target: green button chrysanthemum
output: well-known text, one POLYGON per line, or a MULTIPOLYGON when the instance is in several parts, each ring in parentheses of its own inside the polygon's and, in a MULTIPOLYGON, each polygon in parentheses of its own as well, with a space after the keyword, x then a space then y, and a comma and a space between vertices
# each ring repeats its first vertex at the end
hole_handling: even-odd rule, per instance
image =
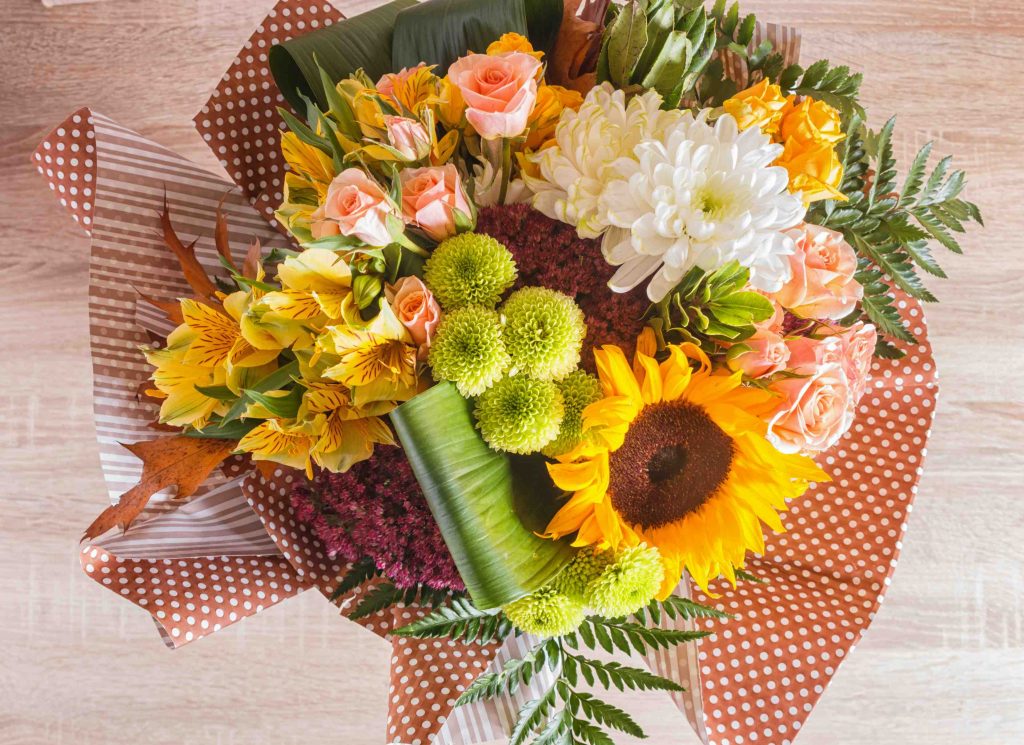
POLYGON ((577 551, 573 558, 557 576, 553 582, 561 591, 583 604, 587 602, 588 594, 588 589, 591 583, 597 579, 612 562, 614 555, 611 551, 596 551, 591 547, 584 547, 577 551))
POLYGON ((550 443, 558 436, 564 413, 563 397, 555 384, 549 381, 541 381, 522 375, 514 375, 497 382, 477 400, 476 415, 483 439, 494 449, 519 454, 527 454, 537 452, 550 443))
POLYGON ((648 604, 656 595, 661 587, 664 575, 664 568, 657 548, 640 545, 625 549, 615 554, 608 565, 586 585, 584 603, 600 615, 610 618, 626 616, 636 612, 648 604))
POLYGON ((582 439, 582 412, 589 405, 602 398, 602 391, 600 383, 595 377, 582 370, 577 370, 556 383, 563 397, 564 415, 558 437, 543 450, 544 455, 555 457, 567 452, 578 445, 582 439))
POLYGON ((443 317, 430 348, 429 361, 435 380, 453 382, 464 397, 476 396, 482 393, 502 377, 509 366, 510 360, 503 342, 500 316, 495 311, 477 307, 468 307, 449 313, 443 317))
POLYGON ((511 254, 505 246, 489 236, 466 232, 442 241, 425 264, 424 280, 445 310, 452 310, 472 305, 494 308, 504 292, 512 286, 517 274, 516 265, 511 254))
POLYGON ((581 345, 587 330, 583 314, 571 297, 550 289, 539 287, 526 287, 512 294, 501 309, 506 319, 505 341, 515 369, 538 379, 557 380, 575 370, 579 363, 581 345))
POLYGON ((508 619, 519 629, 542 638, 550 638, 571 633, 577 629, 584 619, 584 608, 580 603, 557 589, 552 585, 548 585, 528 596, 514 602, 503 608, 508 619))

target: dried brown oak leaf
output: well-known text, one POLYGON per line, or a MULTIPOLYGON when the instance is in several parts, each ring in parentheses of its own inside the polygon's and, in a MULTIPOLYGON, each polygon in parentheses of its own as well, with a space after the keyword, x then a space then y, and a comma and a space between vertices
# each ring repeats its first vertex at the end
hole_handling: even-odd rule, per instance
POLYGON ((85 531, 83 540, 90 540, 117 526, 124 531, 142 511, 152 496, 160 490, 173 486, 177 488, 176 497, 181 499, 192 495, 215 468, 233 452, 237 444, 235 440, 220 440, 177 436, 123 445, 143 462, 143 472, 138 484, 121 496, 118 503, 105 509, 85 531))

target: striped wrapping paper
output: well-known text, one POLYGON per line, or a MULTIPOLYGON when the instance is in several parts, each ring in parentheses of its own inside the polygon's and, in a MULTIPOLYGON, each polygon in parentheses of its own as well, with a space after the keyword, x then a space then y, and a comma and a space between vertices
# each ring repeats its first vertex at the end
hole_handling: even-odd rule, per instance
MULTIPOLYGON (((673 697, 702 742, 711 744, 790 743, 837 669, 872 620, 894 568, 920 472, 937 390, 937 377, 919 305, 904 297, 899 304, 921 342, 902 362, 879 362, 854 430, 824 459, 834 483, 817 487, 791 506, 786 534, 769 537, 767 556, 752 558, 749 568, 768 583, 716 588, 722 597, 712 601, 682 584, 678 590, 736 615, 735 621, 707 625, 717 634, 694 645, 660 653, 646 660, 651 669, 681 682, 688 690, 673 697)), ((271 215, 281 198, 284 165, 278 150, 279 97, 266 64, 271 44, 332 23, 343 16, 330 5, 302 0, 281 0, 245 45, 194 122, 235 183, 229 183, 97 113, 84 109, 73 114, 38 147, 33 160, 55 195, 94 240, 90 265, 90 328, 94 368, 95 414, 102 466, 112 501, 136 482, 142 468, 118 443, 152 438, 155 407, 136 396, 149 371, 136 349, 170 330, 132 288, 166 299, 186 292, 176 264, 161 242, 156 215, 166 193, 175 225, 182 236, 197 236, 197 255, 212 275, 221 272, 212 239, 215 208, 222 197, 239 258, 254 237, 268 247, 288 245, 271 215)), ((82 566, 89 576, 150 612, 169 647, 181 646, 312 587, 330 597, 345 570, 292 515, 287 494, 296 475, 280 469, 265 477, 232 460, 189 501, 160 496, 124 535, 107 535, 82 549, 82 566)), ((530 640, 521 637, 500 647, 393 639, 386 742, 468 745, 503 740, 519 706, 534 696, 543 679, 507 700, 452 709, 455 697, 480 673, 523 651, 530 640)), ((794 30, 771 24, 757 28, 757 41, 771 38, 791 61, 798 57, 800 38, 794 30)), ((381 635, 415 617, 416 608, 400 608, 367 618, 364 625, 381 635)), ((743 61, 727 53, 723 63, 735 74, 744 73, 743 61)), ((356 598, 358 591, 336 601, 344 609, 356 598)))

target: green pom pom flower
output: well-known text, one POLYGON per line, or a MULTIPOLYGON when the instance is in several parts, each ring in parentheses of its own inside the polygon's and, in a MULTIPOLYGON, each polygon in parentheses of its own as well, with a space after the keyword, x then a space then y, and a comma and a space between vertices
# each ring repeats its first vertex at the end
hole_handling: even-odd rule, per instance
POLYGON ((641 545, 625 549, 615 554, 609 564, 586 585, 584 603, 598 614, 608 618, 615 618, 629 615, 643 608, 657 595, 664 579, 664 568, 657 548, 641 545))
POLYGON ((603 395, 600 383, 595 377, 582 370, 577 370, 556 383, 563 397, 564 415, 558 437, 543 450, 544 454, 550 457, 556 457, 571 450, 583 440, 583 424, 582 413, 587 406, 601 399, 603 395))
POLYGON ((512 294, 501 309, 506 319, 505 341, 515 369, 536 378, 546 380, 560 379, 575 370, 580 361, 580 350, 586 331, 583 313, 571 298, 559 292, 544 287, 526 287, 512 294))
POLYGON ((550 638, 571 633, 577 629, 584 619, 584 608, 580 603, 557 589, 554 585, 548 585, 530 595, 514 602, 503 608, 506 616, 516 627, 525 632, 543 638, 550 638))
POLYGON ((481 395, 477 402, 476 415, 483 439, 494 449, 519 454, 527 454, 537 452, 554 440, 558 435, 564 414, 562 395, 554 383, 530 378, 523 375, 515 375, 499 381, 481 395))
POLYGON ((479 395, 501 378, 509 367, 510 359, 503 342, 500 316, 495 311, 477 307, 469 307, 446 314, 439 325, 431 346, 428 360, 435 380, 453 381, 462 395, 468 397, 479 395))
POLYGON ((467 232, 452 237, 442 242, 435 250, 425 265, 424 280, 445 310, 452 310, 472 305, 494 308, 505 291, 514 283, 517 273, 513 257, 506 247, 489 236, 467 232))
POLYGON ((566 566, 557 576, 553 582, 561 591, 582 604, 586 604, 588 597, 588 588, 605 570, 612 562, 614 555, 611 551, 596 552, 592 547, 585 547, 580 549, 566 566))

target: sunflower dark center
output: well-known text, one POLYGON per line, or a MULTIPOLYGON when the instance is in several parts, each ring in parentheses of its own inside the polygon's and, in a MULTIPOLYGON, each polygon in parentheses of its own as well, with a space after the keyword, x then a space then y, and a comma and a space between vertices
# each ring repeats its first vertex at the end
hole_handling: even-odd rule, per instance
POLYGON ((661 403, 646 407, 632 424, 622 446, 610 455, 610 492, 613 506, 628 523, 645 528, 657 528, 676 521, 697 510, 712 497, 727 478, 733 459, 733 441, 710 418, 702 408, 686 403, 661 403))

